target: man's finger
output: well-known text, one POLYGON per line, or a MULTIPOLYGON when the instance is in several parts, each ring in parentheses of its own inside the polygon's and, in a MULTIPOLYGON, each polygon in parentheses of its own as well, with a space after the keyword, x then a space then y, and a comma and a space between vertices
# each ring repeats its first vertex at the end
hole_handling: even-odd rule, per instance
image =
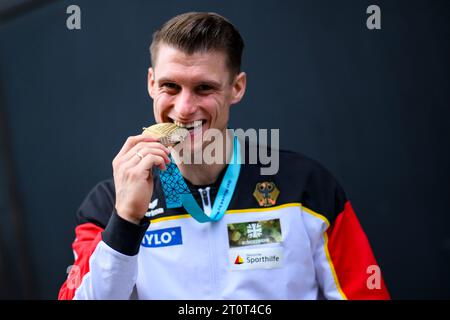
POLYGON ((155 155, 161 157, 164 161, 164 163, 170 163, 170 159, 166 153, 165 152, 165 151, 158 148, 152 148, 148 147, 142 149, 138 152, 131 154, 130 158, 126 161, 124 161, 120 164, 118 164, 117 170, 122 174, 126 174, 126 172, 134 167, 135 167, 146 157, 150 155, 155 155))
POLYGON ((147 154, 137 165, 135 168, 140 171, 147 171, 147 173, 152 171, 152 168, 155 166, 159 167, 162 171, 166 169, 165 162, 164 158, 158 155, 152 154, 147 154))
POLYGON ((141 154, 143 154, 141 151, 147 148, 156 149, 160 150, 168 156, 170 152, 170 150, 159 142, 147 142, 141 141, 134 146, 125 154, 121 157, 120 162, 125 161, 127 161, 136 155, 137 151, 141 154))
POLYGON ((125 154, 132 148, 137 144, 144 141, 149 142, 156 142, 157 140, 156 138, 149 135, 148 134, 144 135, 140 134, 142 135, 133 136, 129 137, 117 155, 116 158, 120 157, 125 154))

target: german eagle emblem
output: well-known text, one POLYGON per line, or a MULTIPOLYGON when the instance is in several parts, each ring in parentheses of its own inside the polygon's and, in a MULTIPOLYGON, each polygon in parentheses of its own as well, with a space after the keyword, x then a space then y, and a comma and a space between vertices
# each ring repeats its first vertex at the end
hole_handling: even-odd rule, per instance
POLYGON ((253 193, 253 195, 261 207, 267 207, 275 205, 276 203, 277 198, 280 192, 273 182, 260 182, 262 183, 257 183, 257 184, 253 193))

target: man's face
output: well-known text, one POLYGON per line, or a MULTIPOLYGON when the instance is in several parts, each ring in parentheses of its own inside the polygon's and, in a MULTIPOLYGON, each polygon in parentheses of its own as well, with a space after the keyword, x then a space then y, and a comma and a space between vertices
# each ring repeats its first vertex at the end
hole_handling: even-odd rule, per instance
MULTIPOLYGON (((231 105, 240 101, 245 91, 246 77, 244 72, 232 77, 226 63, 226 54, 219 51, 199 52, 189 55, 173 47, 162 43, 159 47, 153 68, 149 68, 148 81, 148 91, 154 102, 154 113, 156 122, 172 122, 188 128, 201 127, 203 132, 211 128, 218 129, 222 131, 226 129, 229 117, 229 109, 231 105)), ((190 135, 193 139, 193 129, 190 135)))

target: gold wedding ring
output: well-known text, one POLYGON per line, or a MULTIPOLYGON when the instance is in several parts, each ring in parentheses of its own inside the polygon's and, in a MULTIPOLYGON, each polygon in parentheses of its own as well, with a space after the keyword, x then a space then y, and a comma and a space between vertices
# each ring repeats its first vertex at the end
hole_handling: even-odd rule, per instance
POLYGON ((145 157, 143 155, 138 152, 136 152, 135 155, 138 156, 141 160, 145 157))

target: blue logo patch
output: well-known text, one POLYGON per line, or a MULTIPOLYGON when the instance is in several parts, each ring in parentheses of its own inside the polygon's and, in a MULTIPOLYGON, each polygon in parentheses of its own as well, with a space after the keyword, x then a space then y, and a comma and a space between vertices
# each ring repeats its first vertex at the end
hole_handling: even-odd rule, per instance
POLYGON ((182 244, 182 240, 181 227, 175 227, 171 228, 168 228, 156 230, 148 231, 146 232, 141 244, 142 246, 147 247, 162 247, 169 246, 178 245, 182 244))

